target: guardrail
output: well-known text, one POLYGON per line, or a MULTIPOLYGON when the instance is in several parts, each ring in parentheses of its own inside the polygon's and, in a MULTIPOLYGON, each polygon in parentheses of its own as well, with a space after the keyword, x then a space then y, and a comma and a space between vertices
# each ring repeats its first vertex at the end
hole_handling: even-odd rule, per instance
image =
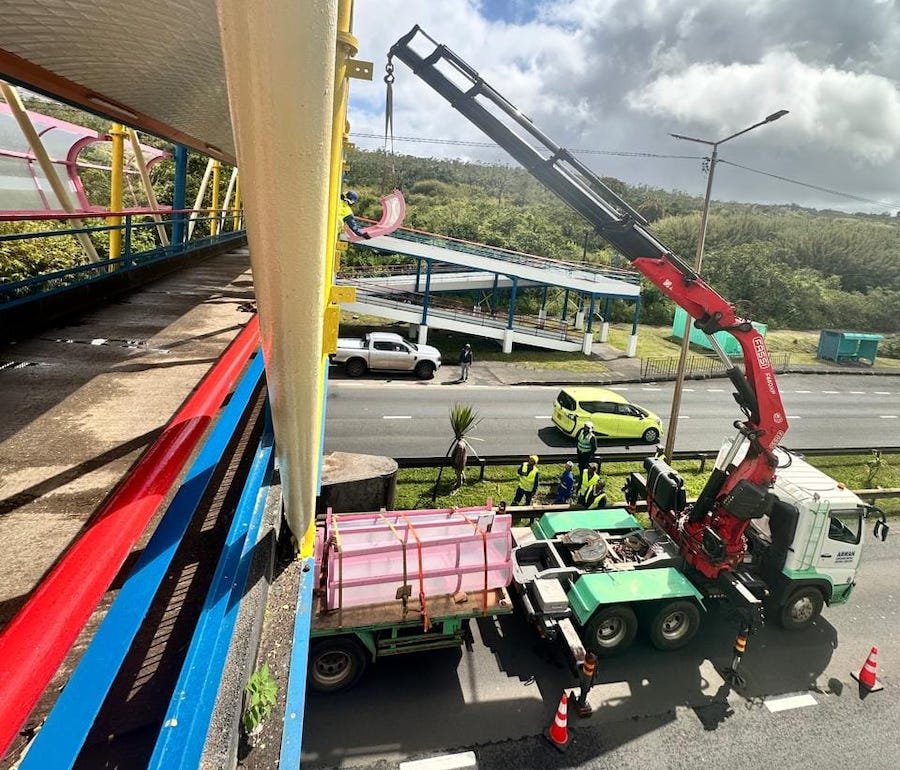
MULTIPOLYGON (((641 380, 674 379, 676 375, 678 357, 652 357, 641 359, 641 380)), ((696 378, 722 376, 725 372, 725 367, 721 360, 714 356, 691 356, 686 360, 685 371, 685 376, 696 378)), ((775 372, 780 373, 787 371, 790 365, 790 353, 770 353, 769 357, 775 372)))

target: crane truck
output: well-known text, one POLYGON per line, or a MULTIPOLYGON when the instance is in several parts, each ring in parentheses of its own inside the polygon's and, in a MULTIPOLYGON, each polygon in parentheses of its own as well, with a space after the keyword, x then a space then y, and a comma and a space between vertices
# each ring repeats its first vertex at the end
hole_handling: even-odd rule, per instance
MULTIPOLYGON (((628 510, 547 513, 526 535, 517 534, 513 580, 529 616, 546 636, 563 636, 577 659, 586 649, 603 656, 627 648, 642 621, 656 647, 670 650, 687 644, 697 631, 704 603, 723 598, 737 608, 742 619, 728 680, 739 687, 743 682, 740 666, 748 636, 773 612, 787 629, 800 630, 814 622, 824 605, 846 602, 854 586, 862 549, 863 519, 869 507, 849 491, 779 446, 789 426, 763 336, 694 270, 653 235, 646 220, 568 150, 556 144, 454 52, 416 26, 389 49, 386 82, 391 87, 395 57, 582 217, 648 280, 690 314, 723 363, 744 419, 734 422, 736 434, 723 445, 712 473, 696 500, 687 501, 682 477, 662 458, 647 459, 644 474, 632 473, 623 491, 630 507, 645 499, 651 527, 644 529, 628 510), (734 363, 712 337, 718 331, 729 331, 741 345, 743 370, 734 363)), ((888 528, 882 517, 875 530, 883 539, 888 528)))

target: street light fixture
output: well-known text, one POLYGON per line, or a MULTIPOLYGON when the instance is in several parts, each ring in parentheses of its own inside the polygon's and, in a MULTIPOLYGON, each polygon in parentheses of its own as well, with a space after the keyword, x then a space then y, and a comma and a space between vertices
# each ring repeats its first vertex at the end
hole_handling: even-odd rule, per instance
MULTIPOLYGON (((713 178, 720 145, 763 125, 773 122, 788 114, 789 110, 780 110, 771 114, 761 121, 717 141, 707 140, 673 133, 669 135, 677 139, 709 145, 712 149, 709 166, 706 190, 702 213, 694 266, 695 271, 698 275, 701 269, 704 249, 713 178)), ((673 453, 684 380, 684 372, 690 343, 691 315, 686 315, 680 354, 676 371, 675 385, 664 454, 671 460, 673 453)))

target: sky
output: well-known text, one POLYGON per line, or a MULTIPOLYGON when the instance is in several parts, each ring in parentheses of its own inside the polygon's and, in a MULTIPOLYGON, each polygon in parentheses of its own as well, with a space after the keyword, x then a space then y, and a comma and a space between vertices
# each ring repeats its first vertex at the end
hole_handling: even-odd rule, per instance
MULTIPOLYGON (((355 0, 354 33, 361 43, 358 58, 375 62, 374 81, 351 80, 350 124, 353 141, 364 150, 384 147, 384 63, 389 46, 416 24, 463 59, 558 144, 574 151, 598 175, 703 196, 706 180, 701 159, 711 148, 671 138, 670 132, 717 141, 784 109, 789 114, 720 146, 712 199, 746 202, 791 203, 817 208, 897 213, 900 201, 900 0, 506 0, 355 0), (868 200, 862 201, 800 186, 767 173, 868 200), (620 155, 616 153, 697 156, 693 159, 620 155)), ((486 142, 487 138, 400 62, 395 62, 394 135, 441 141, 434 143, 394 140, 396 153, 489 162, 513 163, 502 149, 453 145, 445 142, 486 142)), ((423 40, 419 53, 434 49, 423 40)))

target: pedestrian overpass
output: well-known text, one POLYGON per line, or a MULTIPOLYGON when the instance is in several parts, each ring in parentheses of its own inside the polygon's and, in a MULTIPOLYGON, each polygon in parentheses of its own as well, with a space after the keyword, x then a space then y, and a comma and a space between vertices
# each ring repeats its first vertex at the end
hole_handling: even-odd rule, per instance
POLYGON ((600 340, 606 342, 610 303, 616 299, 634 303, 632 331, 626 354, 633 357, 636 349, 636 331, 640 307, 640 280, 635 272, 607 266, 578 265, 404 228, 389 235, 354 242, 356 247, 411 258, 391 275, 367 276, 359 271, 343 271, 338 283, 355 288, 355 299, 342 305, 348 311, 380 316, 410 324, 419 344, 426 344, 430 327, 501 341, 503 351, 509 353, 515 343, 553 350, 591 353, 595 319, 599 313, 601 319, 600 340), (542 290, 541 306, 536 316, 517 312, 517 300, 524 288, 542 290), (547 293, 551 288, 563 290, 564 297, 559 318, 547 315, 547 293), (482 291, 484 302, 455 302, 449 294, 482 291), (501 291, 507 296, 504 308, 499 308, 501 291))

